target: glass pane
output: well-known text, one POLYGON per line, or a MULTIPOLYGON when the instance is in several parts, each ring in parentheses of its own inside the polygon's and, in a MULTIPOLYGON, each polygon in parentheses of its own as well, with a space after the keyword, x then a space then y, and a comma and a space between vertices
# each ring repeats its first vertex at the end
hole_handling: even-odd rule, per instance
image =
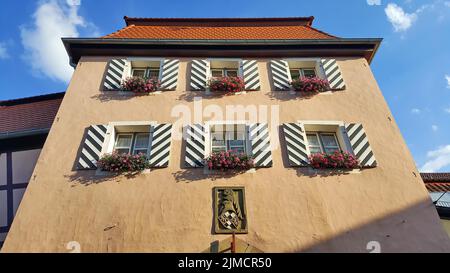
POLYGON ((304 77, 309 77, 307 78, 315 77, 316 75, 315 70, 313 69, 303 69, 303 73, 304 77))
POLYGON ((149 78, 159 78, 159 69, 150 69, 148 75, 149 78))
POLYGON ((335 135, 325 134, 321 134, 321 136, 322 142, 325 148, 332 147, 334 148, 339 146, 338 145, 337 140, 336 141, 335 135))
POLYGON ((212 147, 212 152, 217 152, 226 151, 226 147, 224 146, 222 147, 212 147))
POLYGON ((325 148, 325 153, 329 154, 333 154, 334 152, 339 151, 339 148, 325 148))
POLYGON ((296 80, 300 77, 300 73, 299 70, 290 70, 291 78, 292 80, 296 80))
POLYGON ((13 183, 16 184, 24 183, 28 183, 30 179, 37 161, 41 150, 36 148, 35 150, 31 150, 15 152, 12 153, 12 161, 13 179, 13 183))
POLYGON ((135 146, 133 147, 136 149, 141 149, 139 148, 146 149, 147 149, 149 144, 149 134, 145 133, 143 134, 136 134, 135 146))
POLYGON ((145 75, 145 70, 143 69, 137 69, 133 70, 133 76, 140 77, 144 77, 145 75))
POLYGON ((131 147, 132 135, 118 135, 117 141, 116 143, 116 147, 131 147))
POLYGON ((215 69, 217 70, 211 70, 212 77, 223 77, 223 71, 221 70, 215 69))
POLYGON ((221 146, 225 147, 225 132, 216 132, 211 134, 211 142, 212 146, 221 146))
POLYGON ((236 70, 226 70, 226 73, 227 77, 237 77, 238 75, 238 71, 236 70))
POLYGON ((137 154, 143 154, 147 155, 147 149, 135 149, 133 153, 136 155, 137 154))
POLYGON ((0 227, 3 227, 8 226, 8 202, 7 191, 5 190, 1 191, 0 192, 0 227))
POLYGON ((307 134, 307 139, 309 146, 320 146, 320 144, 316 134, 307 134))
POLYGON ((130 152, 130 150, 128 149, 115 149, 116 152, 120 154, 126 153, 125 154, 131 153, 130 152))
POLYGON ((309 146, 309 149, 311 154, 316 153, 321 153, 321 151, 320 147, 316 146, 309 146))

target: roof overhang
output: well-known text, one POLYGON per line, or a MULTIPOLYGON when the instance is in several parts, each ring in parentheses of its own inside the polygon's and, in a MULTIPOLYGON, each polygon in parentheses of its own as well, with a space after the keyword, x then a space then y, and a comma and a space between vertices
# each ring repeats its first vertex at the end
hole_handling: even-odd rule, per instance
POLYGON ((267 58, 308 57, 365 57, 370 64, 382 41, 382 38, 352 38, 297 40, 171 40, 149 39, 126 39, 82 38, 62 38, 63 43, 70 58, 71 65, 75 66, 82 56, 135 56, 140 57, 147 56, 162 57, 166 56, 175 57, 244 57, 267 58))

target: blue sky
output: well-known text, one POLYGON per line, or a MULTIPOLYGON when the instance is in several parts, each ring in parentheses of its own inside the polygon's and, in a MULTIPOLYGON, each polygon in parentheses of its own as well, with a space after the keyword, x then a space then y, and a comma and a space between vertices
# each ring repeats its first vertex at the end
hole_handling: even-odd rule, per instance
MULTIPOLYGON (((450 171, 450 0, 370 0, 320 1, 284 0, 272 1, 263 0, 253 1, 232 0, 222 1, 196 1, 176 0, 154 1, 68 0, 22 0, 18 1, 3 1, 0 11, 0 100, 64 91, 72 72, 59 37, 94 37, 110 33, 124 26, 123 16, 138 17, 256 17, 315 16, 314 27, 341 37, 382 37, 384 41, 372 64, 372 70, 419 168, 424 171, 450 171)), ((391 145, 387 139, 386 145, 391 145)))

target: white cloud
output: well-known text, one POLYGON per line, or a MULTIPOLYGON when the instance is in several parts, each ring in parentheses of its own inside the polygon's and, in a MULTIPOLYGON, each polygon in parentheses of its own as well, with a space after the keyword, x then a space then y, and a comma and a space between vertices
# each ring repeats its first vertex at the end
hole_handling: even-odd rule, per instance
POLYGON ((449 108, 445 108, 444 111, 450 114, 450 106, 449 108))
POLYGON ((447 166, 450 166, 450 145, 445 145, 447 146, 441 146, 437 149, 432 151, 427 152, 427 156, 428 160, 420 169, 421 172, 435 172, 447 166))
POLYGON ((43 75, 52 79, 67 82, 70 80, 73 70, 70 66, 67 54, 61 40, 62 37, 79 37, 79 33, 80 29, 94 27, 91 23, 86 22, 86 20, 78 14, 79 5, 73 3, 73 0, 67 0, 65 3, 60 0, 45 0, 40 2, 33 16, 33 23, 31 26, 21 27, 21 35, 22 43, 25 49, 24 60, 28 62, 35 74, 39 75, 43 75))
POLYGON ((368 5, 373 6, 373 5, 377 5, 377 6, 381 5, 381 0, 366 0, 368 5))
POLYGON ((389 3, 385 9, 385 12, 387 17, 389 21, 393 26, 394 27, 394 31, 398 32, 405 31, 411 27, 413 23, 417 20, 417 16, 416 12, 412 13, 406 13, 401 7, 394 3, 389 3))
POLYGON ((440 128, 436 125, 432 125, 431 127, 434 132, 435 132, 440 128))
POLYGON ((5 59, 9 58, 9 56, 6 45, 5 43, 1 43, 0 41, 0 59, 5 59))
POLYGON ((449 88, 450 90, 450 75, 445 75, 445 78, 447 82, 447 88, 449 88))
POLYGON ((420 114, 421 112, 421 110, 417 108, 413 108, 412 110, 411 108, 411 113, 414 114, 420 114))

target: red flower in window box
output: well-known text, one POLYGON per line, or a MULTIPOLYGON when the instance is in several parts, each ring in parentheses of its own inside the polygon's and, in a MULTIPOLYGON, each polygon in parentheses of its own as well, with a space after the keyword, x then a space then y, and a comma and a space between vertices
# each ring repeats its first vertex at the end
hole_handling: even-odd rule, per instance
POLYGON ((297 79, 294 79, 291 83, 291 85, 295 91, 299 92, 308 93, 317 93, 326 91, 330 90, 330 87, 328 81, 320 78, 318 77, 301 77, 297 79))
POLYGON ((244 91, 245 87, 244 80, 240 77, 219 77, 217 78, 212 78, 209 82, 208 84, 210 91, 214 92, 235 93, 244 91))
POLYGON ((320 169, 351 169, 359 167, 359 163, 357 159, 354 155, 347 152, 341 152, 337 151, 332 154, 320 153, 314 153, 309 156, 309 163, 313 168, 320 169))
POLYGON ((250 169, 254 167, 253 159, 244 153, 240 153, 231 150, 226 152, 222 151, 223 152, 214 152, 210 154, 210 156, 205 159, 205 163, 210 170, 219 170, 223 171, 232 170, 236 170, 241 171, 250 169))
POLYGON ((116 152, 112 152, 114 153, 104 155, 99 159, 97 163, 97 167, 104 171, 119 173, 130 172, 128 173, 140 172, 148 168, 149 168, 149 164, 147 156, 144 154, 140 153, 136 155, 133 155, 125 153, 120 154, 116 152))
POLYGON ((148 94, 152 92, 157 91, 160 86, 160 82, 155 78, 147 78, 139 77, 133 76, 135 77, 130 77, 123 81, 121 87, 122 90, 126 91, 130 91, 136 94, 148 94))

